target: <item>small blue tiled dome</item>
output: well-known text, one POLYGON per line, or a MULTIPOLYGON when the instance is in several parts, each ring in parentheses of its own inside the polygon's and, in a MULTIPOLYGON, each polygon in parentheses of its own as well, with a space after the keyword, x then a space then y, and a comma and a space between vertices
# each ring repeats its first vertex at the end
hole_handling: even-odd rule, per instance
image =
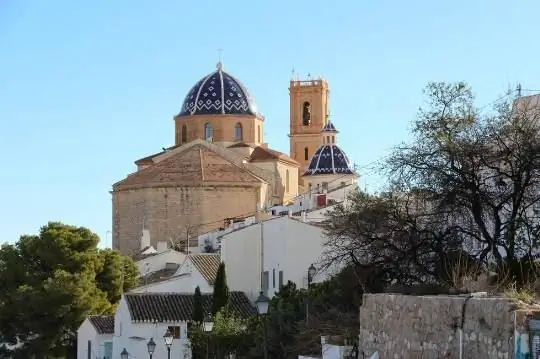
POLYGON ((328 121, 323 128, 322 132, 338 132, 336 128, 332 122, 330 121, 328 121))
POLYGON ((248 89, 238 80, 224 71, 221 63, 218 63, 216 71, 206 76, 196 83, 188 93, 183 103, 179 116, 221 114, 234 114, 257 115, 257 107, 255 102, 248 89))
POLYGON ((309 166, 304 175, 306 176, 332 174, 354 174, 354 169, 352 164, 343 150, 334 144, 322 145, 314 154, 309 166))

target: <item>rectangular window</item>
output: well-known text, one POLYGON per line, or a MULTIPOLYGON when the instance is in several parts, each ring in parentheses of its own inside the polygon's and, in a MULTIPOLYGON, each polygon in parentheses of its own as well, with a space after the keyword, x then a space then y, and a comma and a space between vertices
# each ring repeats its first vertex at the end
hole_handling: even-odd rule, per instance
POLYGON ((276 286, 276 273, 275 269, 272 270, 273 278, 272 276, 273 287, 275 290, 276 286))
POLYGON ((279 282, 279 288, 283 287, 284 283, 283 282, 283 272, 284 271, 280 270, 278 276, 279 274, 279 279, 278 284, 279 282))
POLYGON ((169 326, 168 328, 171 332, 173 334, 173 338, 176 339, 180 339, 181 337, 181 333, 180 326, 169 326))
POLYGON ((263 282, 262 280, 263 290, 264 292, 268 291, 269 287, 269 273, 268 271, 264 271, 263 274, 263 282))

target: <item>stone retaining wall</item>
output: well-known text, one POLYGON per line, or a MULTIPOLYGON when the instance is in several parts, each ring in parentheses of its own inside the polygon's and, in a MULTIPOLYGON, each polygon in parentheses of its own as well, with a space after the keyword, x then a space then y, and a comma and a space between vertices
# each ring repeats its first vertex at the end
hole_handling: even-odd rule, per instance
POLYGON ((504 298, 477 297, 468 299, 464 296, 412 296, 395 294, 371 294, 364 297, 364 303, 360 309, 360 322, 359 345, 365 352, 366 356, 378 350, 381 359, 422 359, 459 358, 460 346, 460 330, 463 313, 462 359, 483 358, 513 358, 515 323, 517 305, 504 298))

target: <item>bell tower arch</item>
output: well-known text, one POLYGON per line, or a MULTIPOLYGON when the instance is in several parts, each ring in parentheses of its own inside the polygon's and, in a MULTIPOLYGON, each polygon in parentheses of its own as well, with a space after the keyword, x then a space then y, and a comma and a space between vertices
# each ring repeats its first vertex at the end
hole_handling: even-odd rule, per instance
POLYGON ((329 118, 329 87, 326 80, 320 78, 315 80, 291 80, 289 89, 290 97, 290 157, 300 163, 299 173, 300 179, 309 165, 313 155, 322 143, 322 131, 329 118))

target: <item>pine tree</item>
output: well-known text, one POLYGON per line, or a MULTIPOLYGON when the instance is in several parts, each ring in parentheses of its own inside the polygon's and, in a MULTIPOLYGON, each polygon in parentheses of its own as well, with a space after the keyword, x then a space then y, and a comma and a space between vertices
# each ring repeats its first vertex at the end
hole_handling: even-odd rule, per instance
POLYGON ((212 303, 212 314, 214 315, 218 312, 223 308, 227 306, 229 298, 229 290, 227 284, 225 268, 225 264, 222 262, 219 266, 214 284, 213 298, 212 303))
POLYGON ((197 323, 199 324, 203 322, 204 318, 203 298, 199 286, 197 286, 194 293, 193 312, 192 318, 193 322, 197 323))

